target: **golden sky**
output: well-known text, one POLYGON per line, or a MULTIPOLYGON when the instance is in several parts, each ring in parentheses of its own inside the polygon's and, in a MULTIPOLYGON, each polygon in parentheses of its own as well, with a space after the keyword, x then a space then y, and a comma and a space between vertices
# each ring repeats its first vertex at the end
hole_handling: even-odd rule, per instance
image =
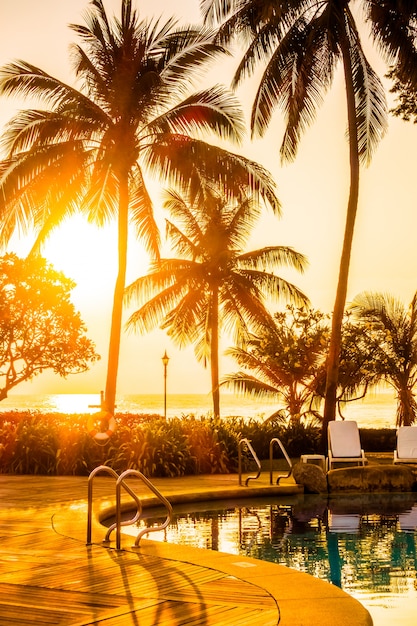
MULTIPOLYGON (((278 110, 265 138, 255 142, 245 141, 245 155, 260 162, 273 173, 283 208, 283 217, 279 220, 269 215, 262 220, 251 242, 252 248, 268 245, 288 245, 307 255, 310 265, 304 276, 280 272, 306 292, 315 308, 331 313, 336 285, 349 181, 343 78, 338 75, 314 124, 303 137, 297 160, 292 164, 281 167, 278 152, 284 126, 278 110)), ((416 291, 417 248, 416 171, 417 129, 415 125, 390 117, 388 132, 378 149, 369 168, 362 170, 359 207, 352 258, 348 300, 363 290, 388 292, 408 303, 416 291)), ((115 274, 116 247, 115 224, 101 231, 77 218, 54 235, 44 250, 44 256, 78 283, 72 298, 88 327, 88 334, 95 342, 102 359, 89 373, 63 380, 46 373, 33 382, 16 388, 15 393, 97 393, 104 387, 110 311, 115 274)), ((76 38, 68 28, 68 23, 81 23, 88 0, 14 0, 0 3, 0 61, 2 65, 14 59, 25 59, 67 82, 71 79, 68 44, 76 38)), ((143 337, 124 335, 122 344, 118 389, 119 393, 162 393, 162 358, 165 348, 171 358, 169 365, 168 390, 172 393, 205 393, 210 391, 210 375, 195 360, 192 347, 179 352, 160 330, 143 337)), ((187 22, 197 20, 199 0, 135 0, 140 15, 169 16, 175 11, 176 16, 187 22)), ((129 280, 147 271, 147 258, 136 243, 132 242, 129 258, 129 280)), ((0 103, 0 130, 17 108, 25 104, 2 99, 0 103)), ((229 84, 231 64, 222 64, 221 69, 211 73, 214 82, 229 84)), ((254 83, 247 85, 238 93, 248 112, 254 83)), ((8 249, 24 254, 30 243, 14 240, 8 249)), ((376 52, 371 50, 369 59, 382 76, 385 70, 376 52)), ((108 0, 105 4, 112 13, 118 13, 120 0, 108 0)), ((155 208, 163 226, 164 215, 158 208, 158 190, 153 188, 155 208)), ((235 370, 235 363, 224 360, 222 374, 235 370)))

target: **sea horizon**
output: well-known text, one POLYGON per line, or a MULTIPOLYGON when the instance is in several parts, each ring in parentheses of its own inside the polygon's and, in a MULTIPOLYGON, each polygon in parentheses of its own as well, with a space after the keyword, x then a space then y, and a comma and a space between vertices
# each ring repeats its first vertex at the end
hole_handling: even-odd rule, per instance
MULTIPOLYGON (((55 412, 67 414, 92 413, 99 410, 100 394, 44 394, 12 394, 0 403, 0 413, 8 411, 24 411, 55 412)), ((343 414, 346 419, 356 420, 359 427, 372 428, 395 428, 395 418, 396 402, 392 389, 382 389, 368 394, 365 399, 353 402, 344 408, 343 414)), ((230 393, 222 393, 221 398, 221 416, 225 418, 235 417, 250 418, 262 420, 267 418, 279 408, 278 403, 257 400, 230 393)), ((194 416, 200 417, 212 414, 212 402, 210 393, 204 394, 167 394, 167 418, 194 416)), ((116 399, 116 407, 115 414, 120 413, 147 414, 164 415, 164 394, 119 394, 116 399)))

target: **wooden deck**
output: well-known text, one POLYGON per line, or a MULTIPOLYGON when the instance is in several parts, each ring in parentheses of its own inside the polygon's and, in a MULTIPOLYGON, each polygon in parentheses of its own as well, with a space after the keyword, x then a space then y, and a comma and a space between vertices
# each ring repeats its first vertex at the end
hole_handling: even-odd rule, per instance
MULTIPOLYGON (((104 533, 90 546, 85 546, 86 514, 86 480, 79 478, 13 477, 0 476, 0 626, 96 625, 115 626, 213 626, 289 626, 317 624, 317 607, 305 596, 302 608, 299 599, 305 595, 311 577, 292 573, 303 578, 294 584, 291 571, 276 565, 259 563, 254 560, 148 541, 138 549, 123 546, 119 551, 100 543, 104 533), (280 610, 281 603, 273 589, 277 586, 284 590, 278 579, 285 580, 284 619, 280 610), (299 587, 289 594, 291 587, 299 587)), ((338 590, 312 579, 318 586, 319 605, 328 609, 320 614, 320 625, 348 624, 369 625, 366 611, 357 603, 338 590), (349 621, 334 621, 334 611, 339 607, 344 613, 350 608, 349 621), (352 622, 352 616, 357 614, 361 618, 352 622)), ((104 481, 97 495, 106 501, 104 481)))
MULTIPOLYGON (((128 548, 121 551, 98 544, 85 546, 85 506, 86 482, 82 479, 37 479, 33 477, 2 477, 0 479, 1 512, 0 525, 0 625, 84 625, 89 624, 157 626, 171 626, 175 624, 276 625, 279 621, 279 610, 273 597, 263 589, 217 570, 196 564, 152 556, 128 548), (70 500, 75 505, 76 516, 64 511, 69 527, 74 526, 74 539, 60 531, 63 502, 70 500), (84 517, 83 529, 78 527, 84 517), (49 481, 52 490, 46 489, 49 481)), ((104 496, 107 481, 99 481, 99 496, 104 496)))
POLYGON ((1 540, 0 624, 4 626, 12 624, 29 625, 70 624, 74 625, 101 624, 112 626, 130 624, 169 626, 180 624, 274 625, 278 623, 278 611, 275 601, 269 594, 253 585, 199 565, 182 563, 96 546, 86 547, 46 530, 21 537, 1 540))

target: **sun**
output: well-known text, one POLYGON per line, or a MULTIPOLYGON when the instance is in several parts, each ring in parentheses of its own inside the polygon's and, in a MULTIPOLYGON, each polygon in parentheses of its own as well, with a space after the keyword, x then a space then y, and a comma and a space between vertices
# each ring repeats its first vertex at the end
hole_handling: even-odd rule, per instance
MULTIPOLYGON (((67 220, 55 231, 51 235, 44 248, 42 253, 53 265, 56 269, 61 271, 76 283, 74 295, 78 301, 82 300, 90 301, 96 306, 103 296, 112 299, 118 268, 118 251, 117 222, 113 221, 103 227, 99 227, 90 223, 81 215, 76 215, 67 220)), ((130 237, 128 248, 128 271, 133 279, 148 272, 149 258, 140 243, 130 237)))

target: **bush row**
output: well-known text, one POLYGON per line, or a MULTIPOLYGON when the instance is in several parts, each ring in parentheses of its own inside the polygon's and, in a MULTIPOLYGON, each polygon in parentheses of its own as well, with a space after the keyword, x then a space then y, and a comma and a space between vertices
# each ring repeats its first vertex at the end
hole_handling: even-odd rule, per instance
MULTIPOLYGON (((0 414, 0 472, 4 474, 87 475, 98 465, 105 464, 119 473, 127 469, 139 470, 148 477, 169 477, 195 474, 236 472, 238 467, 238 441, 243 438, 249 439, 260 460, 269 458, 270 440, 276 437, 281 440, 290 457, 317 453, 320 445, 320 429, 315 426, 301 424, 289 427, 273 421, 245 420, 236 417, 218 421, 211 417, 184 416, 166 421, 158 415, 144 415, 120 414, 116 416, 117 429, 106 442, 96 441, 87 431, 88 415, 43 414, 29 411, 25 412, 9 412, 0 414)), ((394 450, 395 444, 395 430, 370 430, 362 431, 364 449, 368 451, 394 450)), ((244 468, 252 463, 243 447, 244 468)))

